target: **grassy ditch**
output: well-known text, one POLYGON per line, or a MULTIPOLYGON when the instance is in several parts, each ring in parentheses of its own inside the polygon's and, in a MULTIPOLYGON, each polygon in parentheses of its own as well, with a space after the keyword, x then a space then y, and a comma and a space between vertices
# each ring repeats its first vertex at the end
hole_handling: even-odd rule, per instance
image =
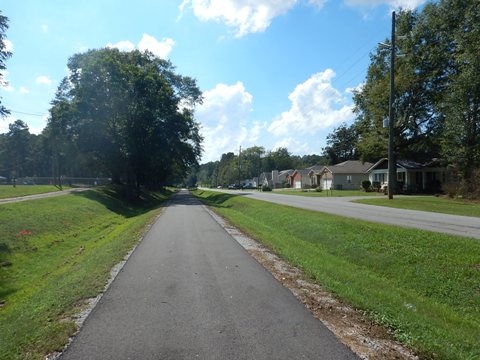
POLYGON ((397 339, 417 351, 425 358, 446 359, 480 359, 480 244, 478 240, 367 222, 274 204, 223 193, 204 191, 197 191, 193 193, 231 222, 263 243, 289 262, 301 268, 321 285, 357 308, 362 310, 375 321, 388 327, 397 339))
POLYGON ((386 199, 366 199, 356 200, 355 202, 372 205, 392 207, 396 208, 416 210, 434 212, 457 215, 477 217, 480 217, 480 202, 467 201, 430 196, 414 196, 410 197, 396 197, 392 200, 386 199))
POLYGON ((43 359, 46 353, 61 349, 76 328, 70 316, 82 306, 84 300, 95 296, 102 291, 113 265, 119 262, 137 242, 145 227, 159 213, 159 204, 172 193, 168 191, 147 195, 136 206, 122 201, 113 190, 96 190, 34 201, 0 205, 0 359, 43 359))
POLYGON ((314 197, 338 197, 361 196, 383 196, 383 193, 373 192, 367 192, 359 190, 324 190, 320 192, 313 190, 306 191, 306 190, 291 189, 289 190, 281 189, 283 190, 274 190, 274 192, 272 193, 279 194, 292 195, 314 197))
MULTIPOLYGON (((28 195, 32 195, 44 193, 60 191, 59 188, 52 185, 17 185, 15 188, 11 185, 0 185, 0 199, 19 197, 28 195)), ((70 188, 64 186, 63 190, 70 188)))

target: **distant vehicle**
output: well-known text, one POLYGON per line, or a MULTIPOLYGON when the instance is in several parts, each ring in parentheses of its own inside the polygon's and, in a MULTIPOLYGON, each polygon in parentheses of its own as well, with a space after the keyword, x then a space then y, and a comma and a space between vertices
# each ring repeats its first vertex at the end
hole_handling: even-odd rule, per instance
POLYGON ((222 189, 222 187, 223 186, 219 185, 218 184, 217 189, 222 189))
POLYGON ((228 189, 234 190, 236 189, 240 189, 239 185, 235 184, 230 184, 228 187, 228 189))

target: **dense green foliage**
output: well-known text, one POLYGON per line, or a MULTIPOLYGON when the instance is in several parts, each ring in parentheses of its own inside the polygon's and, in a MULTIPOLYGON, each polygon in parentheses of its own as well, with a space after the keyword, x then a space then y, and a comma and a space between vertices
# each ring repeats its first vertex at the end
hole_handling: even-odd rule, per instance
POLYGON ((111 177, 115 183, 126 183, 129 189, 138 189, 142 186, 157 188, 173 178, 183 178, 188 169, 197 164, 201 153, 201 138, 198 125, 194 120, 193 109, 201 100, 201 94, 194 79, 178 75, 170 62, 161 59, 148 52, 122 52, 117 49, 100 49, 74 55, 68 62, 69 75, 65 77, 59 86, 51 108, 47 126, 40 136, 31 135, 26 124, 21 119, 10 125, 8 133, 0 135, 0 175, 9 178, 28 176, 111 177))
POLYGON ((396 338, 416 350, 426 358, 445 359, 475 359, 480 357, 480 295, 478 288, 480 281, 480 241, 425 231, 372 223, 274 204, 222 193, 198 191, 194 193, 201 198, 229 221, 259 240, 291 263, 301 268, 322 286, 370 316, 376 321, 389 327, 396 338))
POLYGON ((327 163, 327 157, 318 155, 309 155, 299 156, 293 155, 285 148, 279 148, 273 151, 267 151, 262 147, 255 146, 242 150, 240 157, 231 152, 223 154, 220 161, 210 162, 201 165, 192 171, 192 177, 188 180, 193 184, 197 183, 204 186, 212 186, 232 184, 238 184, 239 179, 252 179, 259 176, 263 172, 269 172, 274 170, 300 169, 315 165, 327 163))
MULTIPOLYGON (((477 185, 475 171, 480 168, 480 56, 480 3, 475 0, 456 1, 452 0, 443 0, 429 3, 420 11, 401 11, 396 18, 397 54, 395 69, 395 101, 394 106, 395 126, 395 152, 397 159, 407 159, 423 162, 436 158, 442 158, 459 175, 465 193, 472 192, 477 185)), ((364 85, 354 95, 356 121, 349 127, 341 126, 328 136, 330 143, 325 150, 330 157, 342 157, 345 153, 352 158, 358 156, 365 161, 375 161, 387 155, 387 130, 383 126, 383 121, 389 115, 390 49, 380 44, 373 52, 364 85), (352 145, 351 136, 356 138, 352 145)), ((387 38, 384 43, 391 44, 387 38)))
POLYGON ((75 330, 75 325, 71 316, 80 310, 86 299, 94 297, 103 290, 111 270, 138 241, 145 228, 158 214, 158 206, 168 196, 170 192, 143 194, 143 200, 135 205, 125 202, 112 190, 88 192, 13 204, 0 206, 0 359, 44 359, 47 353, 61 350, 75 330))
MULTIPOLYGON (((3 72, 6 68, 5 61, 11 56, 11 52, 7 50, 5 42, 6 37, 5 33, 8 28, 8 18, 3 15, 0 9, 0 86, 4 85, 3 72)), ((10 112, 2 105, 0 97, 0 118, 8 114, 10 112)))

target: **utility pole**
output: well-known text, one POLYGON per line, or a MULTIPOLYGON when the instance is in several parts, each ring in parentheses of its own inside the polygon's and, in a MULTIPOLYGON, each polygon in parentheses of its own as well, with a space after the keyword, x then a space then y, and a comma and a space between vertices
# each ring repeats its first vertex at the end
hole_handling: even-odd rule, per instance
POLYGON ((388 131, 389 135, 388 142, 388 198, 393 200, 393 195, 395 191, 396 185, 396 163, 394 153, 394 103, 395 99, 394 86, 395 55, 396 48, 395 45, 395 11, 393 11, 392 14, 391 50, 390 77, 390 90, 389 113, 389 122, 388 131))
POLYGON ((241 147, 240 145, 239 151, 238 168, 238 178, 239 190, 241 187, 241 147))

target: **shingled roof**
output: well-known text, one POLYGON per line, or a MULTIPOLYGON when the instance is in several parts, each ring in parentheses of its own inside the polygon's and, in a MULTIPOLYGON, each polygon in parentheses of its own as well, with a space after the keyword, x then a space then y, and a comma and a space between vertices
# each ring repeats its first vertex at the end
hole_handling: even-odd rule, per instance
POLYGON ((374 164, 367 162, 363 163, 357 160, 347 160, 347 161, 334 165, 325 166, 325 169, 327 169, 333 174, 363 174, 367 172, 367 170, 374 164))

